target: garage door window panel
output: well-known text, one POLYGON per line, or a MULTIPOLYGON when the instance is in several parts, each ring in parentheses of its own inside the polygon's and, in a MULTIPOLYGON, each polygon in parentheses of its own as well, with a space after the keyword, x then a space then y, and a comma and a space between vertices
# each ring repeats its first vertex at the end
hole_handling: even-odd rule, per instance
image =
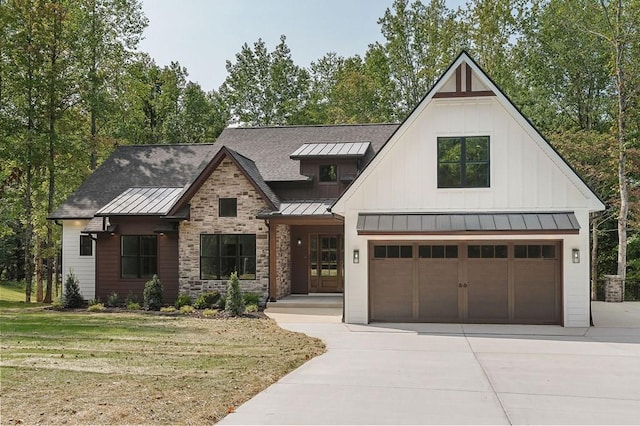
POLYGON ((409 259, 413 258, 413 246, 409 245, 374 245, 374 259, 409 259))
POLYGON ((514 257, 518 259, 556 259, 556 246, 552 244, 535 244, 531 245, 514 245, 514 257))
POLYGON ((508 258, 508 245, 469 245, 467 249, 467 254, 468 258, 489 258, 504 259, 508 258))
POLYGON ((418 248, 418 258, 432 258, 436 259, 451 258, 458 258, 458 245, 420 245, 418 248))

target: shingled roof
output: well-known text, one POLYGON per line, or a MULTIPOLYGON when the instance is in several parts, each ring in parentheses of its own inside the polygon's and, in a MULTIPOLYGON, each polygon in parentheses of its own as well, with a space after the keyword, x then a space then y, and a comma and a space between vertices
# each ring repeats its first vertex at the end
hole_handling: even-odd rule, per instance
MULTIPOLYGON (((253 160, 265 181, 284 181, 307 180, 308 178, 300 174, 299 161, 288 157, 304 144, 323 143, 370 142, 376 153, 397 128, 399 124, 359 124, 357 125, 325 125, 303 126, 268 127, 230 128, 225 129, 216 141, 253 160)), ((366 163, 370 158, 365 158, 366 163)))
MULTIPOLYGON (((299 173, 299 160, 290 159, 290 155, 304 144, 325 143, 346 143, 369 142, 376 153, 397 128, 399 124, 364 124, 360 125, 336 125, 230 128, 225 129, 214 144, 177 144, 120 146, 114 152, 49 218, 54 219, 90 219, 100 209, 128 189, 134 187, 183 187, 192 184, 223 146, 230 148, 231 153, 270 201, 278 208, 279 201, 267 183, 271 181, 292 181, 309 179, 299 173)), ((365 163, 371 158, 364 158, 365 163)))
POLYGON ((56 211, 49 216, 50 219, 79 219, 92 218, 97 211, 130 187, 182 187, 192 182, 218 151, 220 145, 206 144, 177 144, 175 145, 142 145, 117 147, 113 154, 99 167, 85 181, 56 211))

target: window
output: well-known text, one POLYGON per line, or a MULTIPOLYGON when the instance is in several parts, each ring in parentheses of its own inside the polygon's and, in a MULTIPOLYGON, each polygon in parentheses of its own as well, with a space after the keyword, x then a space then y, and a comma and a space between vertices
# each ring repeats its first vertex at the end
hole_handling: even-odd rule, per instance
POLYGON ((200 241, 200 279, 214 280, 229 279, 232 272, 237 272, 240 280, 252 280, 256 279, 256 235, 220 234, 202 234, 200 241))
POLYGON ((490 186, 489 165, 489 136, 479 136, 475 137, 438 137, 438 188, 478 188, 490 186))
POLYGON ((121 278, 149 278, 157 273, 157 237, 154 235, 123 235, 121 238, 121 278))
POLYGON ((535 258, 554 259, 556 258, 555 245, 514 245, 514 258, 535 258))
POLYGON ((374 258, 378 259, 385 258, 413 258, 413 247, 409 245, 375 245, 374 248, 374 258))
POLYGON ((419 258, 458 258, 458 245, 420 245, 418 248, 418 254, 419 258))
POLYGON ((468 249, 468 258, 508 258, 508 245, 469 245, 467 251, 468 249))
POLYGON ((237 198, 219 198, 219 217, 237 217, 237 198))
POLYGON ((333 183, 337 182, 337 165, 334 164, 330 165, 321 165, 319 169, 319 182, 329 183, 333 183))
POLYGON ((90 235, 80 235, 80 256, 92 256, 92 254, 93 242, 90 235))

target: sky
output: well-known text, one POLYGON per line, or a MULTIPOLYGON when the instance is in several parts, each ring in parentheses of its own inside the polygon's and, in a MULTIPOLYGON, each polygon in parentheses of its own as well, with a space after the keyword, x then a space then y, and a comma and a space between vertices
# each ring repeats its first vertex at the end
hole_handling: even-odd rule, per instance
MULTIPOLYGON (((296 65, 306 67, 329 52, 335 52, 341 56, 364 55, 369 44, 384 40, 377 22, 392 5, 394 0, 143 0, 143 11, 150 21, 138 50, 148 52, 159 66, 169 65, 171 61, 178 61, 189 73, 188 80, 198 82, 205 91, 217 90, 227 76, 225 64, 228 59, 235 63, 235 57, 245 42, 251 46, 260 38, 265 42, 268 51, 273 51, 283 33, 287 37, 286 42, 296 65)), ((462 0, 447 0, 448 7, 454 8, 462 4, 462 0)))

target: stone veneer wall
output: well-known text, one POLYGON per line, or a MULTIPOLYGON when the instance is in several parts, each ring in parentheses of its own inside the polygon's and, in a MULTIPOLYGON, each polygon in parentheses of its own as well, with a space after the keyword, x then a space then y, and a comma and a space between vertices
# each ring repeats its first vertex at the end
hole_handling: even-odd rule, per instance
POLYGON ((291 248, 290 244, 291 240, 290 233, 290 225, 277 224, 276 249, 277 274, 276 277, 276 298, 280 299, 291 294, 291 248))
POLYGON ((240 280, 242 291, 260 293, 264 301, 268 296, 268 278, 269 274, 268 251, 268 228, 263 220, 256 218, 257 213, 269 207, 253 186, 231 160, 226 157, 192 198, 190 204, 190 220, 181 223, 179 233, 179 293, 195 297, 204 291, 217 290, 224 294, 226 293, 227 280, 200 280, 200 234, 256 234, 256 280, 240 280), (237 198, 237 217, 219 217, 219 198, 237 198))

